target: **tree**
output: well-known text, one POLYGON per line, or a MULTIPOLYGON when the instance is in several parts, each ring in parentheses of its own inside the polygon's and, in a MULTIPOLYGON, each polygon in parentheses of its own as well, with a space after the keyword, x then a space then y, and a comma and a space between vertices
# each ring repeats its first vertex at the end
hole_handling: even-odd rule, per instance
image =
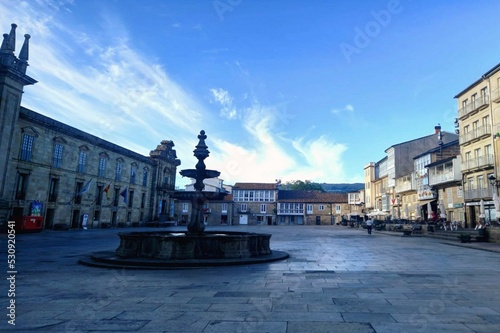
POLYGON ((311 190, 324 192, 324 191, 321 185, 317 183, 314 183, 309 180, 302 181, 300 180, 294 180, 296 181, 287 182, 284 187, 288 190, 311 190))

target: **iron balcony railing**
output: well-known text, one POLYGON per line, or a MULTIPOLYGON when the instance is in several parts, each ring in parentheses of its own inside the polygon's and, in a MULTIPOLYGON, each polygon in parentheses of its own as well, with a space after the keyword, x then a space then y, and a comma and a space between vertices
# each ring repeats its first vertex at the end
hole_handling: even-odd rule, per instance
POLYGON ((493 167, 494 165, 494 157, 491 153, 487 155, 481 156, 471 159, 464 161, 461 166, 461 170, 464 171, 473 169, 486 168, 493 167))
POLYGON ((491 136, 492 132, 491 129, 491 125, 483 125, 485 126, 480 126, 473 130, 466 133, 461 134, 459 137, 459 143, 462 145, 483 138, 491 136))
POLYGON ((482 95, 470 103, 467 104, 458 110, 458 114, 460 119, 465 117, 469 115, 469 114, 483 109, 489 105, 489 95, 482 95))
POLYGON ((465 200, 492 198, 493 194, 493 188, 490 186, 486 187, 485 187, 473 189, 468 189, 464 191, 464 196, 465 200))
POLYGON ((492 91, 492 99, 491 97, 492 102, 496 103, 500 103, 500 87, 492 91))

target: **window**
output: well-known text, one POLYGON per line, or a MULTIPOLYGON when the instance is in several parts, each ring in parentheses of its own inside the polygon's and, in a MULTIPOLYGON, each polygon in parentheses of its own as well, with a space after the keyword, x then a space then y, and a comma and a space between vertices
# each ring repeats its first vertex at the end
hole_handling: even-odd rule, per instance
POLYGON ((482 125, 487 127, 487 129, 489 129, 490 123, 490 117, 488 116, 486 116, 482 118, 482 125))
POLYGON ((324 207, 325 209, 324 205, 320 204, 319 206, 318 204, 318 208, 320 211, 324 211, 324 207))
POLYGON ((24 161, 31 161, 32 157, 32 150, 33 146, 34 136, 23 134, 22 144, 21 153, 20 159, 24 161))
POLYGON ((101 156, 99 160, 99 177, 105 177, 106 172, 106 168, 107 160, 106 158, 101 156))
POLYGON ((312 214, 313 212, 313 205, 309 204, 307 206, 307 214, 312 214))
POLYGON ((221 209, 222 213, 227 213, 228 208, 228 204, 226 203, 222 203, 221 205, 221 209))
POLYGON ((336 209, 335 207, 336 211, 336 214, 340 214, 341 212, 341 206, 340 205, 336 205, 336 209))
POLYGON ((184 212, 184 213, 188 212, 189 207, 188 204, 189 203, 182 203, 182 212, 184 212))
POLYGON ((141 200, 141 208, 145 208, 146 194, 147 193, 142 193, 141 200))
POLYGON ((54 146, 53 157, 52 166, 55 168, 61 168, 62 164, 62 159, 63 147, 61 144, 57 143, 54 146))
POLYGON ((49 194, 48 201, 51 202, 56 202, 57 198, 57 193, 58 189, 59 179, 55 178, 51 178, 50 180, 49 189, 49 194))
POLYGON ((115 179, 116 181, 120 181, 121 180, 122 168, 122 163, 119 161, 118 160, 116 166, 115 179))
POLYGON ((241 204, 240 208, 241 212, 246 212, 247 210, 247 204, 241 204))
POLYGON ((29 174, 23 173, 19 173, 18 175, 16 191, 15 199, 20 200, 24 200, 26 197, 27 186, 29 174))
POLYGON ((128 202, 128 206, 129 208, 133 207, 134 191, 132 190, 129 191, 128 202))
POLYGON ((119 188, 115 188, 114 193, 113 206, 116 207, 118 206, 118 202, 119 194, 120 189, 119 188))
MULTIPOLYGON (((97 196, 95 202, 97 203, 95 204, 100 206, 102 203, 102 197, 104 186, 100 184, 98 184, 97 187, 97 196)), ((97 219, 99 218, 94 218, 97 219)))
POLYGON ((465 161, 470 161, 472 159, 472 155, 470 151, 468 152, 466 152, 465 155, 465 161))
POLYGON ((80 151, 79 154, 78 165, 77 172, 82 173, 86 172, 85 171, 85 168, 87 156, 87 153, 84 151, 80 151))
POLYGON ((131 165, 130 182, 131 184, 135 184, 136 178, 136 174, 137 166, 134 164, 131 165))
POLYGON ((479 158, 481 155, 481 148, 478 148, 474 150, 474 156, 475 158, 479 158))
POLYGON ((143 175, 142 186, 147 186, 148 182, 148 168, 144 168, 143 171, 143 175))
POLYGON ((481 98, 484 100, 481 102, 485 103, 489 102, 487 100, 487 87, 485 87, 481 89, 481 98))
POLYGON ((83 182, 77 182, 76 185, 74 200, 74 203, 77 204, 81 204, 81 199, 82 197, 81 192, 83 188, 83 182))
POLYGON ((163 176, 163 186, 167 186, 168 188, 169 182, 169 171, 168 169, 164 169, 163 176))
POLYGON ((262 213, 266 213, 266 204, 261 204, 260 207, 260 212, 262 213))

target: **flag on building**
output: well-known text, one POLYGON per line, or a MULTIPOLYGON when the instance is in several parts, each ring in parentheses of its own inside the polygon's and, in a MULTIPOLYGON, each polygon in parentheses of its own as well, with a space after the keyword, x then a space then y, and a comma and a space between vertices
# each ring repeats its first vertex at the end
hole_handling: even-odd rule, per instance
POLYGON ((120 197, 121 195, 124 199, 124 201, 127 205, 128 201, 128 186, 120 193, 120 197))
POLYGON ((103 191, 106 195, 106 198, 109 199, 110 199, 110 189, 111 181, 105 188, 103 191))
POLYGON ((88 183, 79 191, 81 192, 78 192, 77 196, 81 196, 81 195, 89 190, 91 185, 92 179, 90 179, 88 183))

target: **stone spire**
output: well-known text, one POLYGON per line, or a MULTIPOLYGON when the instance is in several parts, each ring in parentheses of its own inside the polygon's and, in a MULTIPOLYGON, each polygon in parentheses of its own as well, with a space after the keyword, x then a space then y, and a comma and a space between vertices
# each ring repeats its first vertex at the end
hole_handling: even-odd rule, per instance
POLYGON ((30 35, 24 35, 25 39, 18 58, 14 55, 16 39, 16 31, 17 25, 13 23, 11 26, 11 30, 9 34, 4 34, 2 43, 0 49, 0 69, 6 69, 24 85, 34 84, 37 81, 26 75, 26 71, 28 66, 29 50, 29 43, 30 35))
POLYGON ((17 25, 13 23, 12 25, 11 23, 11 30, 9 34, 9 39, 8 43, 9 51, 15 52, 16 35, 16 31, 17 25))
POLYGON ((0 64, 7 67, 13 67, 16 61, 16 58, 14 54, 15 46, 15 30, 17 26, 16 24, 11 24, 11 30, 9 34, 4 34, 3 36, 4 38, 0 50, 0 64))
POLYGON ((18 68, 21 73, 25 74, 28 65, 29 51, 29 40, 31 36, 28 34, 24 34, 25 39, 23 45, 19 54, 19 59, 18 68))

